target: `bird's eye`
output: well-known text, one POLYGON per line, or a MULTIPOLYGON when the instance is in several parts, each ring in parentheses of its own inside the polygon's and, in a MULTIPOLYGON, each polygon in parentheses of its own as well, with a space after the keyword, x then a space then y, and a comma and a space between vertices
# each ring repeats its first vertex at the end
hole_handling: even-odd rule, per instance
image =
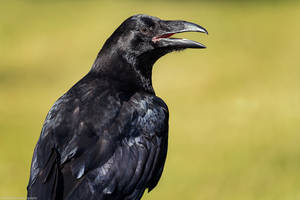
POLYGON ((142 27, 140 30, 143 34, 147 34, 148 33, 148 29, 146 27, 142 27))

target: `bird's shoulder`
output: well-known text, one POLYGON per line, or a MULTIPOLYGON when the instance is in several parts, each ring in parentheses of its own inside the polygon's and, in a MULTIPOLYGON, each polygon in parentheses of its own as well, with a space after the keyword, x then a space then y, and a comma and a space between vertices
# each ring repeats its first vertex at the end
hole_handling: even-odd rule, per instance
POLYGON ((44 123, 41 136, 47 135, 50 131, 51 132, 58 136, 61 135, 65 137, 76 135, 78 131, 84 132, 83 126, 89 126, 89 131, 93 130, 98 135, 107 133, 107 129, 112 129, 108 136, 118 136, 119 132, 115 130, 112 130, 114 125, 119 127, 118 129, 122 128, 130 122, 130 126, 138 126, 143 127, 143 130, 148 132, 155 128, 162 128, 166 120, 168 120, 169 114, 168 108, 165 102, 160 98, 155 95, 142 92, 128 91, 120 89, 121 87, 111 81, 104 80, 92 79, 93 80, 83 81, 78 83, 65 94, 56 101, 48 113, 44 123))
POLYGON ((155 131, 153 130, 159 131, 163 130, 169 117, 169 113, 168 108, 164 101, 160 98, 154 95, 145 94, 141 94, 139 93, 132 97, 130 103, 129 101, 129 105, 124 105, 125 109, 127 107, 131 107, 133 110, 134 114, 136 114, 138 121, 138 125, 141 126, 144 133, 150 133, 155 131))

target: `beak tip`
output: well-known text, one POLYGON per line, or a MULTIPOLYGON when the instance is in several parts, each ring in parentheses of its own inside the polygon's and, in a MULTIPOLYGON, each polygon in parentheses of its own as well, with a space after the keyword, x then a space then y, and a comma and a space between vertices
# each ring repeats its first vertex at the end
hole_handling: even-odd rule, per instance
POLYGON ((209 34, 207 30, 205 28, 201 27, 201 31, 199 31, 208 35, 209 34))

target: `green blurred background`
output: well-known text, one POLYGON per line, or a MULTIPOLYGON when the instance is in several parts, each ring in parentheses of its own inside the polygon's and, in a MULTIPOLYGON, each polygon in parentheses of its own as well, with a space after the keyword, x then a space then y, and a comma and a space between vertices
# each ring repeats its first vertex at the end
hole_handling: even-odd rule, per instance
POLYGON ((300 38, 300 4, 296 1, 160 1, 70 1, 35 1, 0 1, 0 170, 0 199, 15 197, 25 197, 31 159, 34 146, 39 136, 43 121, 52 104, 78 80, 88 72, 99 50, 104 42, 122 21, 133 14, 142 13, 153 15, 165 19, 183 19, 197 23, 208 29, 209 35, 193 33, 179 35, 199 41, 209 46, 204 50, 189 50, 165 56, 156 63, 153 74, 155 92, 166 101, 170 110, 170 139, 169 152, 163 176, 157 188, 149 194, 145 194, 143 199, 236 200, 300 200, 300 58, 299 54, 300 38))

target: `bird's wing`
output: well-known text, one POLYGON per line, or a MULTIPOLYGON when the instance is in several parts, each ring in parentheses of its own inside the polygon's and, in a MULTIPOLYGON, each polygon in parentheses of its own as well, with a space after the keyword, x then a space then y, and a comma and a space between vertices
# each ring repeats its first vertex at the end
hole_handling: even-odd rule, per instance
POLYGON ((50 110, 45 120, 40 137, 35 148, 32 160, 30 178, 29 183, 27 188, 29 197, 40 199, 60 199, 66 191, 71 190, 82 176, 85 173, 96 166, 106 161, 113 153, 114 144, 108 137, 107 129, 118 113, 121 107, 120 102, 113 96, 109 95, 107 91, 103 91, 93 95, 73 94, 77 92, 74 88, 57 100, 50 110))
POLYGON ((63 185, 61 169, 61 156, 60 147, 58 141, 59 136, 63 131, 63 124, 66 123, 64 119, 63 113, 66 113, 66 108, 65 104, 68 100, 65 95, 61 97, 61 98, 57 100, 50 110, 45 120, 41 133, 40 137, 35 148, 32 160, 31 167, 29 183, 27 187, 28 193, 28 198, 51 200, 61 199, 63 192, 63 185))
MULTIPOLYGON (((85 199, 93 196, 97 199, 105 199, 136 200, 140 199, 146 188, 153 189, 156 185, 161 175, 165 161, 167 151, 168 129, 168 111, 167 107, 162 100, 156 97, 143 97, 136 95, 127 102, 123 103, 118 114, 109 128, 108 132, 111 137, 108 141, 111 141, 109 146, 113 146, 112 154, 109 154, 108 159, 103 162, 101 158, 92 161, 92 163, 101 163, 93 168, 89 168, 84 174, 80 182, 76 184, 66 197, 66 199, 85 199)), ((83 169, 87 165, 81 165, 77 168, 83 169)), ((83 160, 88 161, 84 155, 83 160)))
POLYGON ((89 101, 85 104, 72 98, 62 97, 52 108, 47 117, 33 157, 30 181, 28 187, 28 196, 41 197, 51 191, 51 196, 42 199, 59 199, 61 194, 67 199, 83 199, 94 196, 98 199, 139 199, 146 188, 153 189, 160 178, 165 160, 167 149, 168 115, 167 107, 160 98, 149 97, 145 98, 138 95, 123 103, 109 95, 102 95, 103 98, 92 98, 96 101, 102 100, 96 104, 89 101))
POLYGON ((50 155, 45 164, 44 168, 40 169, 37 169, 37 159, 37 153, 35 150, 32 164, 30 181, 27 188, 28 190, 28 198, 37 199, 54 200, 63 198, 62 197, 63 191, 62 178, 59 165, 59 154, 55 149, 51 149, 49 155, 50 153, 50 155))

